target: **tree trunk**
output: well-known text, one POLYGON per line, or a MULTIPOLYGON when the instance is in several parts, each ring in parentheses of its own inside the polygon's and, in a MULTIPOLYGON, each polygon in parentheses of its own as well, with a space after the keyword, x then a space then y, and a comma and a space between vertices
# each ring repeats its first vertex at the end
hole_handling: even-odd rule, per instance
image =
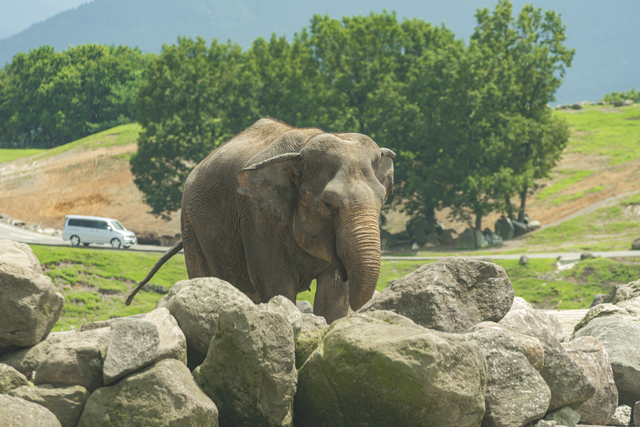
POLYGON ((528 190, 528 186, 525 186, 522 191, 520 195, 520 207, 518 216, 518 220, 522 222, 524 219, 525 212, 526 206, 526 199, 528 190))
POLYGON ((482 226, 482 214, 478 213, 476 213, 475 228, 476 230, 483 231, 481 230, 482 226))

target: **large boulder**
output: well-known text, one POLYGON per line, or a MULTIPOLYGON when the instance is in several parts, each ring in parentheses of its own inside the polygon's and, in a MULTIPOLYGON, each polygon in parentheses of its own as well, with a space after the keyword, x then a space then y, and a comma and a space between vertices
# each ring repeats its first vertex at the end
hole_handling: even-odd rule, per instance
POLYGON ((514 227, 510 219, 504 216, 502 216, 495 224, 495 233, 500 236, 504 240, 508 240, 514 238, 514 227))
POLYGON ((231 302, 220 309, 217 325, 216 333, 211 341, 207 356, 202 365, 195 369, 193 373, 194 378, 203 391, 216 403, 220 412, 220 426, 249 425, 272 426, 293 426, 293 399, 296 391, 297 375, 295 364, 295 345, 291 323, 277 310, 271 310, 240 302, 231 302))
POLYGON ((582 404, 577 410, 580 415, 579 419, 582 423, 594 425, 607 425, 614 413, 618 404, 618 394, 614 380, 613 373, 606 350, 598 340, 592 337, 585 336, 562 344, 569 356, 581 365, 585 370, 595 388, 595 392, 593 396, 582 404))
POLYGON ((459 236, 457 240, 456 245, 457 249, 476 249, 476 240, 474 230, 470 228, 466 228, 459 236))
POLYGON ((1 363, 0 364, 0 394, 6 394, 11 390, 20 387, 29 385, 29 382, 25 376, 11 366, 1 363))
POLYGON ((625 285, 619 285, 612 287, 612 288, 608 295, 604 298, 603 303, 609 303, 619 305, 619 303, 631 300, 640 297, 640 280, 628 283, 625 285))
POLYGON ((36 384, 51 384, 57 386, 64 386, 81 385, 91 392, 103 385, 103 359, 109 340, 109 328, 102 328, 78 333, 70 334, 62 340, 48 347, 36 367, 32 381, 36 384))
POLYGON ((166 307, 176 319, 186 338, 187 346, 188 366, 193 369, 202 363, 207 354, 210 342, 215 333, 219 311, 230 302, 237 302, 248 306, 254 304, 248 297, 230 284, 217 278, 198 278, 194 279, 181 281, 172 286, 168 294, 159 301, 157 307, 166 307))
POLYGON ((48 351, 50 347, 72 336, 78 332, 65 332, 67 333, 53 334, 49 335, 45 340, 32 347, 23 348, 11 353, 0 356, 0 363, 8 365, 12 367, 30 379, 33 373, 41 361, 45 359, 48 351))
POLYGON ((498 323, 510 330, 538 338, 544 350, 544 363, 540 373, 551 390, 550 410, 556 409, 566 406, 577 406, 593 396, 595 389, 585 370, 569 356, 562 346, 560 342, 564 335, 561 325, 555 316, 534 310, 524 299, 516 297, 510 312, 498 323))
POLYGON ((0 426, 33 427, 61 427, 61 424, 53 413, 41 405, 16 397, 0 394, 0 426))
POLYGON ((613 317, 625 320, 640 325, 640 298, 635 298, 631 300, 620 302, 616 305, 604 302, 593 307, 588 311, 582 319, 578 322, 574 328, 574 332, 572 336, 575 337, 580 330, 593 320, 599 318, 606 318, 613 317))
POLYGON ((493 322, 484 322, 472 327, 466 336, 477 343, 487 362, 487 375, 488 379, 485 400, 486 410, 482 424, 483 427, 505 427, 522 426, 531 421, 542 418, 548 410, 551 395, 551 391, 540 374, 530 363, 530 359, 540 359, 537 364, 542 365, 542 347, 538 340, 532 346, 530 337, 522 337, 516 338, 517 333, 508 330, 493 322))
POLYGON ((279 295, 272 298, 268 303, 257 305, 258 309, 280 313, 284 317, 288 320, 292 328, 294 336, 294 339, 297 339, 302 329, 302 314, 295 304, 291 302, 288 298, 279 295))
MULTIPOLYGON (((633 406, 635 402, 640 401, 640 356, 640 323, 622 317, 612 316, 593 318, 583 327, 573 334, 575 338, 590 336, 596 338, 604 347, 608 355, 619 396, 619 404, 633 406)), ((595 306, 594 309, 602 306, 595 306)))
POLYGON ((186 365, 187 361, 186 340, 175 319, 165 307, 153 310, 140 318, 121 318, 112 322, 110 326, 110 339, 104 360, 103 375, 104 384, 109 385, 129 374, 137 371, 158 361, 169 358, 175 358, 186 365))
POLYGON ((59 421, 62 427, 75 427, 83 410, 85 403, 89 397, 89 393, 83 386, 76 386, 57 388, 50 386, 40 386, 36 387, 24 386, 10 391, 9 395, 23 399, 43 406, 51 411, 59 421))
POLYGON ((61 294, 57 292, 49 277, 44 275, 38 260, 28 245, 6 240, 0 240, 0 314, 0 354, 4 353, 17 347, 27 347, 35 345, 46 337, 59 317, 64 300, 61 294))
POLYGON ((479 427, 485 410, 484 400, 487 378, 484 356, 476 344, 463 335, 443 333, 419 327, 408 320, 398 320, 403 316, 383 314, 381 319, 368 313, 352 315, 334 322, 316 349, 309 357, 299 371, 298 390, 294 400, 296 425, 310 426, 401 425, 479 427))
POLYGON ((422 267, 396 281, 377 296, 362 307, 359 312, 364 313, 376 310, 390 310, 407 317, 422 326, 444 332, 464 333, 474 325, 484 321, 500 321, 509 310, 514 299, 514 290, 503 268, 493 263, 462 258, 449 258, 422 267))
POLYGON ((182 363, 174 359, 165 359, 143 370, 129 376, 112 386, 100 388, 92 393, 85 406, 77 427, 92 427, 97 425, 122 426, 173 426, 214 427, 218 426, 218 412, 216 406, 196 385, 187 367, 182 363))

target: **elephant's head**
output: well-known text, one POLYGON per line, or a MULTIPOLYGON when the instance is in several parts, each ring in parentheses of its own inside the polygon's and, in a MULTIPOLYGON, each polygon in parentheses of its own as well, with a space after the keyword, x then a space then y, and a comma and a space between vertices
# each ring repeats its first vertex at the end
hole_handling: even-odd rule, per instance
POLYGON ((263 160, 265 153, 254 157, 260 161, 242 169, 238 174, 239 186, 238 193, 252 197, 264 209, 268 210, 278 218, 279 228, 290 227, 298 245, 313 256, 335 264, 343 281, 349 280, 349 301, 353 310, 357 310, 372 297, 378 279, 380 267, 380 248, 379 217, 381 206, 393 190, 393 151, 384 148, 380 149, 373 140, 363 134, 332 134, 320 133, 310 138, 300 151, 273 155, 263 160))

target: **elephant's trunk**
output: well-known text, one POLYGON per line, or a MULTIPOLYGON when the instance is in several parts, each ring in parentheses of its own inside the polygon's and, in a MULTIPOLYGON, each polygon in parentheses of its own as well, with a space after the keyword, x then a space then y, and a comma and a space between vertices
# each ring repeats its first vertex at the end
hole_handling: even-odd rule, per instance
POLYGON ((337 247, 338 255, 346 268, 349 285, 349 302, 352 309, 357 310, 371 298, 375 290, 380 270, 380 259, 381 255, 379 223, 379 208, 371 207, 356 206, 342 213, 339 219, 337 238, 337 247))

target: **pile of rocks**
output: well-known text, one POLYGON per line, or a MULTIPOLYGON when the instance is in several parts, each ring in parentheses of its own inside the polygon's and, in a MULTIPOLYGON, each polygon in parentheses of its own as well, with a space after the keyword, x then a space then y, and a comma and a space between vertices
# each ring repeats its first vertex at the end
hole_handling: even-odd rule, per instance
POLYGON ((619 287, 581 321, 572 337, 566 336, 554 315, 534 310, 526 301, 516 297, 504 269, 489 262, 452 258, 428 265, 396 281, 355 313, 328 326, 322 318, 303 312, 281 295, 259 306, 228 283, 211 277, 177 282, 151 313, 87 324, 72 332, 46 337, 62 308, 62 297, 56 293, 26 245, 0 242, 0 310, 0 425, 100 426, 104 425, 285 426, 417 425, 428 426, 574 426, 578 422, 605 425, 613 419, 619 401, 630 406, 640 399, 640 368, 635 343, 640 342, 640 286, 619 287), (627 353, 617 350, 618 336, 626 336, 627 353), (29 280, 42 282, 39 288, 25 284, 29 280), (608 323, 622 331, 614 335, 608 323))

